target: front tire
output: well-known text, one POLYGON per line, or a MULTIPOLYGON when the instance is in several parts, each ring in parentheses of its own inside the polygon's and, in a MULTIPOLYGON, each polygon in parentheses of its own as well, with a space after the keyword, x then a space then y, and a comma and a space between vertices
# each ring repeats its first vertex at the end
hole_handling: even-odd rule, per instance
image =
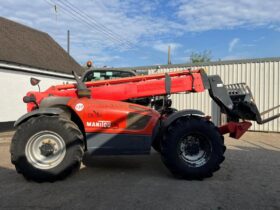
POLYGON ((223 137, 212 123, 204 118, 191 116, 189 117, 184 117, 177 120, 168 127, 161 144, 162 158, 163 162, 172 173, 177 177, 187 179, 196 179, 200 180, 204 178, 212 176, 213 172, 217 171, 224 159, 223 155, 225 150, 224 141, 223 137))
POLYGON ((34 181, 41 182, 49 181, 50 182, 63 179, 70 175, 73 172, 80 168, 81 161, 83 156, 83 136, 76 124, 69 120, 60 116, 48 116, 42 115, 40 116, 29 119, 18 127, 16 132, 13 137, 10 150, 11 156, 11 161, 15 166, 17 171, 22 174, 26 178, 34 181))

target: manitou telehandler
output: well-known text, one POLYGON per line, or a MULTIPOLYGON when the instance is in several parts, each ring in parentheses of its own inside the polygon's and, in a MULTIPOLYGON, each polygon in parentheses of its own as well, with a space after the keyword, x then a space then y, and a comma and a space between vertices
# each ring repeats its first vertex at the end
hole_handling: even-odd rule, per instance
MULTIPOLYGON (((217 171, 224 158, 225 147, 223 135, 227 133, 234 138, 240 138, 251 126, 250 120, 262 124, 280 117, 280 114, 263 120, 254 102, 249 88, 243 83, 225 86, 218 75, 207 76, 203 69, 199 69, 144 76, 138 76, 101 81, 83 83, 73 71, 77 83, 53 86, 43 92, 28 92, 23 100, 27 105, 28 113, 16 121, 15 125, 17 129, 13 137, 10 150, 12 162, 15 166, 18 173, 29 179, 40 182, 47 181, 52 182, 66 177, 79 168, 85 152, 91 155, 124 155, 149 154, 152 147, 160 153, 164 164, 177 177, 188 179, 201 179, 211 176, 213 172, 217 171), (181 92, 190 93, 196 93, 209 90, 210 96, 227 116, 228 120, 227 124, 217 127, 211 122, 209 116, 205 116, 203 112, 189 109, 178 111, 172 107, 172 103, 168 96, 181 92), (148 106, 143 106, 136 103, 131 103, 132 99, 155 98, 148 106)), ((32 77, 31 82, 35 86, 39 82, 32 77)))

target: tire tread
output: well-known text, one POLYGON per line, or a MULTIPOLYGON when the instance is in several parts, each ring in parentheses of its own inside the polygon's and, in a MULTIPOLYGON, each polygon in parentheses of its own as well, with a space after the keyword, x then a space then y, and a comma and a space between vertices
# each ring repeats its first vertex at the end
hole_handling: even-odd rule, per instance
MULTIPOLYGON (((11 160, 12 164, 14 164, 17 172, 23 175, 26 179, 31 180, 38 182, 53 182, 57 180, 61 180, 64 179, 75 171, 80 167, 81 161, 84 153, 83 146, 83 135, 76 124, 70 120, 60 116, 53 116, 41 115, 39 116, 33 117, 29 119, 25 122, 19 125, 12 139, 10 148, 11 160), (30 167, 24 167, 27 161, 19 157, 20 151, 19 144, 22 139, 22 134, 25 132, 32 131, 32 128, 38 123, 54 122, 55 121, 74 138, 71 139, 72 142, 67 142, 67 144, 71 143, 71 145, 75 146, 74 153, 73 158, 72 156, 68 167, 60 173, 53 175, 47 175, 43 173, 31 173, 30 167)), ((37 171, 39 169, 34 169, 37 171)))
POLYGON ((224 153, 226 150, 226 148, 224 144, 224 138, 219 132, 217 127, 210 121, 205 119, 205 118, 193 116, 188 116, 180 118, 170 125, 167 129, 161 144, 162 158, 163 163, 166 165, 171 172, 173 174, 177 177, 187 179, 191 179, 202 180, 203 178, 207 178, 212 176, 214 172, 218 171, 220 168, 220 164, 225 160, 224 153), (170 144, 174 142, 172 142, 174 136, 176 136, 176 132, 181 129, 183 129, 189 126, 190 128, 192 123, 204 123, 206 122, 210 129, 218 133, 220 137, 217 142, 220 151, 218 152, 221 154, 217 154, 218 159, 215 165, 211 165, 210 170, 209 170, 205 173, 197 175, 189 174, 182 172, 182 170, 178 168, 176 164, 174 164, 174 160, 171 158, 170 151, 170 144))

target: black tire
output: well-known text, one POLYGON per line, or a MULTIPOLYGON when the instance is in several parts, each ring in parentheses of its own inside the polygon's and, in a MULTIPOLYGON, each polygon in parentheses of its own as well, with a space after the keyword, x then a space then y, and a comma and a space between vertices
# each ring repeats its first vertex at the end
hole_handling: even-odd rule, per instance
POLYGON ((152 143, 152 147, 156 152, 161 153, 161 147, 160 142, 160 138, 156 138, 152 143))
MULTIPOLYGON (((162 136, 160 131, 158 134, 157 132, 155 137, 153 137, 153 139, 152 146, 154 150, 158 152, 159 153, 161 153, 161 146, 162 136)), ((177 109, 173 108, 168 108, 165 112, 165 116, 167 117, 172 114, 178 111, 177 109)))
POLYGON ((200 117, 193 117, 184 117, 177 120, 168 127, 161 143, 161 150, 163 162, 174 175, 179 178, 200 180, 207 177, 211 177, 213 173, 219 169, 221 164, 225 159, 223 155, 226 149, 224 145, 224 139, 212 122, 200 117))
POLYGON ((80 168, 82 158, 84 153, 83 146, 83 136, 76 124, 69 120, 60 116, 48 116, 42 115, 29 119, 18 127, 13 137, 10 150, 11 156, 11 161, 15 166, 17 172, 22 174, 26 179, 38 182, 52 182, 64 179, 72 173, 80 168), (37 161, 36 157, 40 157, 42 161, 48 158, 55 158, 56 162, 51 159, 52 163, 48 163, 37 161), (42 144, 47 144, 48 149, 51 144, 51 150, 44 150, 44 152, 54 152, 50 155, 49 153, 42 153, 42 144), (50 142, 50 137, 54 138, 58 142, 60 146, 55 143, 50 142), (41 142, 41 146, 39 146, 39 139, 41 142), (33 150, 29 148, 39 148, 33 150), (31 151, 28 155, 26 151, 31 151), (58 164, 52 166, 50 166, 54 163, 58 164), (48 133, 53 136, 47 136, 48 133), (45 138, 49 137, 49 139, 45 138))

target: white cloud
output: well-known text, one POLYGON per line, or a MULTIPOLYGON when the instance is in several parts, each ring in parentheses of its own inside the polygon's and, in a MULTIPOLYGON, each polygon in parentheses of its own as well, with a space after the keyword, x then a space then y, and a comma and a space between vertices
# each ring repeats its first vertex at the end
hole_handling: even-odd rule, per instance
POLYGON ((171 53, 174 53, 177 49, 181 47, 182 45, 178 43, 170 43, 156 42, 153 46, 154 49, 161 52, 166 53, 168 52, 168 46, 172 47, 171 48, 171 53))
POLYGON ((94 56, 93 57, 94 61, 93 59, 94 62, 96 58, 98 62, 96 63, 100 65, 100 63, 104 63, 109 62, 111 61, 120 59, 120 56, 115 56, 117 55, 113 56, 100 55, 94 56))
POLYGON ((71 44, 70 51, 73 57, 81 63, 86 62, 88 55, 91 54, 95 55, 96 62, 105 64, 110 61, 120 59, 117 53, 127 49, 133 50, 144 45, 143 38, 153 43, 160 35, 172 33, 176 36, 177 30, 171 30, 179 27, 179 24, 170 21, 164 17, 155 17, 153 13, 159 3, 157 0, 136 2, 131 0, 126 1, 116 0, 109 0, 103 1, 99 0, 85 1, 81 1, 67 0, 86 15, 82 21, 78 19, 77 13, 70 14, 63 10, 63 6, 67 1, 54 0, 28 1, 13 0, 9 1, 0 0, 1 9, 1 15, 8 18, 27 25, 50 34, 62 47, 66 48, 66 36, 68 28, 71 32, 71 44), (57 7, 57 14, 54 9, 54 3, 57 7), (167 23, 171 27, 166 27, 167 23), (98 25, 96 28, 96 22, 98 25))
POLYGON ((260 42, 264 40, 265 38, 266 37, 262 36, 258 38, 253 40, 253 42, 260 42))
POLYGON ((182 56, 180 57, 176 57, 175 60, 176 63, 189 63, 190 61, 190 56, 182 56))
POLYGON ((233 39, 229 42, 229 46, 228 51, 230 52, 234 51, 233 50, 239 42, 241 40, 239 38, 235 38, 233 39))
POLYGON ((238 60, 248 58, 246 56, 238 55, 229 55, 224 57, 221 59, 225 61, 230 60, 238 60))
POLYGON ((259 0, 210 0, 198 0, 194 1, 186 0, 178 0, 180 4, 177 4, 178 11, 177 12, 177 16, 185 22, 187 30, 194 31, 204 31, 214 29, 226 29, 238 27, 253 27, 267 25, 276 25, 275 28, 280 25, 280 15, 279 11, 280 5, 280 0, 271 0, 267 1, 259 0))
MULTIPOLYGON (((250 27, 265 26, 271 29, 280 31, 280 14, 278 11, 280 7, 280 0, 271 0, 264 2, 261 0, 230 0, 226 1, 222 0, 176 0, 163 3, 158 0, 147 0, 143 1, 127 0, 108 0, 104 1, 100 0, 83 1, 67 0, 73 5, 87 15, 86 19, 91 22, 87 24, 80 20, 65 12, 60 2, 68 2, 63 0, 39 0, 41 1, 0 0, 1 16, 9 18, 50 34, 65 49, 67 40, 66 36, 68 28, 71 32, 71 44, 70 51, 72 56, 80 63, 84 63, 94 55, 95 62, 101 65, 106 64, 111 61, 125 62, 127 58, 123 58, 118 54, 128 49, 125 43, 129 42, 130 49, 135 51, 144 47, 150 50, 154 49, 161 52, 167 52, 168 45, 170 44, 173 52, 183 47, 175 39, 191 31, 203 31, 215 29, 228 29, 238 27, 250 27), (94 27, 94 23, 98 23, 103 29, 112 34, 116 39, 127 40, 120 42, 111 38, 100 32, 94 27), (54 10, 54 7, 45 2, 56 2, 57 6, 57 14, 54 10), (164 12, 169 12, 168 16, 164 12)), ((236 44, 228 48, 233 50, 236 44)))

